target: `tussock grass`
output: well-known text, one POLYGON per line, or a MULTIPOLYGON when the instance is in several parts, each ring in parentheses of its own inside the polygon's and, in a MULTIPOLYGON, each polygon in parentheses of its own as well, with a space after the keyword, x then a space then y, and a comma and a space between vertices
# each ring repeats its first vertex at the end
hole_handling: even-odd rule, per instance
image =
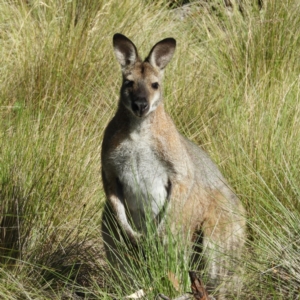
MULTIPOLYGON (((299 195, 300 135, 299 75, 300 7, 297 0, 266 2, 262 11, 247 1, 243 1, 243 14, 235 11, 229 16, 219 1, 209 4, 192 3, 183 15, 179 8, 172 10, 166 1, 144 2, 130 0, 122 1, 53 1, 20 1, 0 2, 0 49, 1 53, 0 82, 0 258, 1 267, 0 297, 4 299, 71 299, 84 294, 89 299, 109 299, 112 290, 120 297, 133 291, 129 288, 121 289, 110 279, 110 272, 104 263, 100 225, 104 194, 101 186, 100 167, 100 152, 103 130, 116 107, 121 76, 113 55, 111 40, 113 33, 122 32, 131 38, 145 55, 153 44, 163 38, 170 36, 177 38, 178 46, 175 56, 165 73, 165 103, 180 131, 207 150, 220 167, 247 208, 248 218, 248 249, 245 254, 244 293, 239 299, 295 299, 299 293, 300 277, 299 195)), ((180 278, 187 268, 175 246, 169 254, 161 250, 148 259, 147 272, 138 269, 135 276, 137 285, 143 288, 153 287, 152 296, 157 291, 175 293, 171 284, 160 281, 170 270, 180 278)), ((187 288, 187 279, 181 278, 178 293, 187 288)), ((154 251, 149 238, 149 252, 154 251)))

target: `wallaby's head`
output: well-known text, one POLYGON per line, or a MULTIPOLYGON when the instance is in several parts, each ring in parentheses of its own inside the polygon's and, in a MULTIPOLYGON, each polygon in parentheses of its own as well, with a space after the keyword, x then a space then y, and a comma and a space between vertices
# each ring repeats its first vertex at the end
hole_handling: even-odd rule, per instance
POLYGON ((155 110, 161 101, 163 71, 173 56, 176 46, 176 41, 172 38, 167 38, 154 45, 146 59, 142 61, 139 56, 136 47, 131 40, 121 34, 118 33, 113 36, 113 46, 116 57, 121 66, 122 70, 123 80, 121 90, 121 103, 137 117, 145 117, 155 110))

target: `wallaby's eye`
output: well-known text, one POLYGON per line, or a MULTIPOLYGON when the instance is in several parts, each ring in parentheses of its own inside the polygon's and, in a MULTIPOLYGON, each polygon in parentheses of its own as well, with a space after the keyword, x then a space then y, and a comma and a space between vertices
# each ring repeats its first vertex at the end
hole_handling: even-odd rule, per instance
POLYGON ((152 88, 154 89, 158 89, 159 85, 158 82, 155 82, 151 84, 152 88))
POLYGON ((125 80, 124 84, 125 86, 130 88, 131 87, 132 87, 134 82, 130 80, 125 80))

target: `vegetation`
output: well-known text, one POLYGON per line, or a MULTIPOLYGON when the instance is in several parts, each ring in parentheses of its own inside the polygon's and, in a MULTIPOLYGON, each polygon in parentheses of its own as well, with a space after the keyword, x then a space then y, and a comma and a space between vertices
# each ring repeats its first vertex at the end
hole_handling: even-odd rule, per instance
POLYGON ((112 50, 112 35, 119 31, 131 38, 146 54, 154 43, 168 36, 174 36, 178 43, 176 54, 165 73, 165 104, 180 131, 208 151, 217 163, 247 208, 248 218, 248 233, 247 250, 243 258, 244 272, 242 279, 245 287, 238 299, 295 299, 300 292, 300 147, 300 62, 299 58, 300 36, 300 5, 297 0, 267 1, 261 10, 244 0, 242 13, 236 10, 229 14, 220 1, 193 3, 183 8, 172 9, 167 1, 110 0, 65 0, 2 0, 0 4, 0 49, 1 53, 0 84, 0 299, 74 299, 85 294, 85 299, 110 299, 112 294, 119 298, 141 288, 147 290, 147 299, 153 299, 159 290, 171 296, 189 289, 185 263, 177 247, 164 251, 149 241, 147 260, 141 267, 132 271, 135 284, 132 289, 113 283, 104 258, 100 228, 101 215, 104 199, 100 173, 100 151, 103 131, 117 104, 121 75, 112 50))

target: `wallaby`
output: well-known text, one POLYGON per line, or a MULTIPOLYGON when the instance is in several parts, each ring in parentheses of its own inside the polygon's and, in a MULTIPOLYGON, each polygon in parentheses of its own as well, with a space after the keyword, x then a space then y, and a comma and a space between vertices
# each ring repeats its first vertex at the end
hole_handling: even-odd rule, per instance
MULTIPOLYGON (((133 42, 121 34, 116 34, 112 37, 115 55, 121 67, 123 79, 117 111, 105 130, 101 153, 103 186, 107 197, 102 220, 102 230, 105 247, 108 258, 112 264, 117 264, 119 259, 117 245, 124 233, 132 245, 138 245, 141 239, 146 233, 145 217, 149 208, 153 222, 157 222, 157 233, 163 240, 167 225, 174 236, 181 234, 192 242, 196 240, 195 234, 201 232, 202 238, 202 248, 207 258, 209 276, 212 282, 219 283, 230 274, 227 261, 239 257, 244 244, 245 232, 245 212, 241 203, 209 156, 200 148, 180 134, 164 108, 162 93, 163 71, 175 53, 176 41, 172 38, 167 38, 154 45, 146 59, 142 61, 133 42)), ((218 299, 223 299, 225 292, 221 291, 218 299)))

